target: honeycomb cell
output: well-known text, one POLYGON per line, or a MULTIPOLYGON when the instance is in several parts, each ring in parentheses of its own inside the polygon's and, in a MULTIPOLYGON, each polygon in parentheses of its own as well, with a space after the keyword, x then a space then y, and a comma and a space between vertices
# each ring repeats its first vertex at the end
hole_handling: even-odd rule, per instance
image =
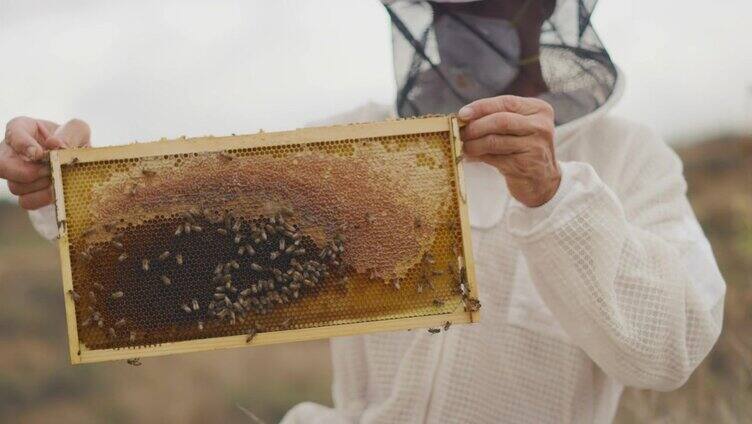
POLYGON ((231 149, 221 152, 167 154, 62 165, 61 170, 73 287, 76 293, 75 310, 79 342, 89 349, 127 348, 196 339, 443 314, 464 310, 461 270, 457 266, 463 244, 453 155, 448 131, 321 141, 313 139, 301 143, 231 149))

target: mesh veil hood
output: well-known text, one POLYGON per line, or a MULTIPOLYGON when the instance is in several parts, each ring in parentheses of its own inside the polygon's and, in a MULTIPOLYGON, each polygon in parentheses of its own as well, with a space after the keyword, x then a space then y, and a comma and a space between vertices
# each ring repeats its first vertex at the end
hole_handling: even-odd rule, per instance
POLYGON ((455 112, 463 105, 477 99, 504 94, 521 94, 514 91, 516 77, 540 65, 539 80, 545 82, 534 95, 553 104, 556 114, 556 124, 560 125, 589 114, 605 103, 613 93, 617 78, 617 70, 589 21, 598 0, 462 0, 446 1, 382 0, 392 22, 394 62, 398 91, 396 102, 397 113, 403 117, 455 112))

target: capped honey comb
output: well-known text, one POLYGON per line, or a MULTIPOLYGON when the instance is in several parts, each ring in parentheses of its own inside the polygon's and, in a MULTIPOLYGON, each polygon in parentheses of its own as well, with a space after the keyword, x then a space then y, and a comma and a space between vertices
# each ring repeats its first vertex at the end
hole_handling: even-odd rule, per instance
POLYGON ((477 322, 479 309, 472 265, 457 121, 453 116, 440 116, 249 135, 172 140, 103 148, 62 150, 51 153, 71 358, 73 363, 135 358, 164 354, 312 339, 380 331, 432 327, 449 328, 449 324, 477 322))

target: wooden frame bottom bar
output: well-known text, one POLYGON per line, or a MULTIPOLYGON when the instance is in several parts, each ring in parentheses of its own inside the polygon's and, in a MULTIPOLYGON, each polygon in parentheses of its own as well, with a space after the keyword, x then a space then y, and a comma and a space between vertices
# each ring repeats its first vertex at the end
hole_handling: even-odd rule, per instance
POLYGON ((255 336, 251 342, 247 342, 247 335, 241 335, 167 343, 154 346, 131 348, 92 350, 83 349, 70 357, 72 364, 79 364, 115 360, 150 357, 181 353, 185 353, 233 348, 247 346, 256 346, 290 342, 305 341, 378 332, 405 330, 432 327, 441 327, 448 321, 453 324, 464 324, 477 322, 478 314, 459 311, 454 313, 349 324, 340 324, 330 326, 261 333, 255 336))

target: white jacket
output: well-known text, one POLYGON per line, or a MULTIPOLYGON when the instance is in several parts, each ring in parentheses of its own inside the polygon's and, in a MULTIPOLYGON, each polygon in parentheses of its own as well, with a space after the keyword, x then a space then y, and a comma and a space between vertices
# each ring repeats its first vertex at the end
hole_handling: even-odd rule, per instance
POLYGON ((465 165, 474 255, 482 310, 480 324, 457 326, 436 335, 419 330, 332 339, 331 343, 334 374, 333 389, 334 409, 306 402, 289 411, 283 423, 604 423, 612 421, 624 385, 667 391, 681 386, 713 346, 721 331, 725 285, 708 243, 685 196, 686 186, 679 158, 657 135, 643 127, 605 114, 623 89, 620 82, 611 100, 595 113, 557 128, 555 145, 563 174, 562 183, 554 198, 541 207, 529 209, 509 196, 502 176, 492 167, 475 163, 465 165))
MULTIPOLYGON (((423 329, 334 339, 331 343, 334 374, 333 391, 334 409, 306 402, 295 407, 285 416, 284 423, 510 423, 611 422, 624 385, 668 391, 682 385, 713 345, 721 330, 725 286, 710 248, 685 196, 686 187, 680 160, 655 134, 641 126, 608 116, 606 112, 617 96, 595 113, 557 128, 556 147, 563 174, 561 186, 553 199, 541 207, 529 209, 509 196, 502 177, 495 169, 481 164, 466 164, 473 248, 482 309, 480 323, 455 327, 434 336, 423 329)), ((34 219, 40 232, 55 235, 55 224, 48 209, 46 219, 34 219)))

